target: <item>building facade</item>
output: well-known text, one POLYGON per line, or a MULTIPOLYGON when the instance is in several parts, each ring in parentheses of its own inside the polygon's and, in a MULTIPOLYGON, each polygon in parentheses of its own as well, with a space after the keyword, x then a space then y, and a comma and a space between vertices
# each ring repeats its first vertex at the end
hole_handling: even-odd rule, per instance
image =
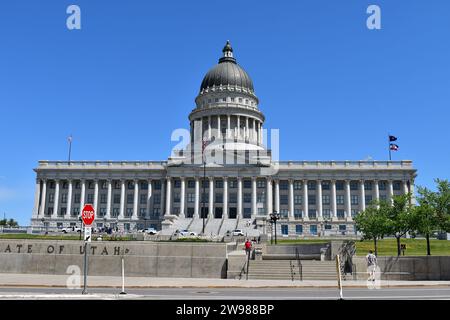
POLYGON ((196 108, 190 112, 189 144, 180 150, 173 150, 167 161, 41 161, 35 170, 37 175, 34 207, 32 217, 32 226, 63 227, 80 224, 80 213, 85 203, 93 204, 96 214, 95 226, 134 230, 152 226, 169 235, 176 229, 187 229, 200 233, 216 235, 238 228, 252 235, 271 232, 268 222, 269 213, 280 213, 276 231, 281 235, 296 237, 321 235, 354 234, 353 218, 374 200, 389 200, 394 195, 413 192, 416 173, 411 161, 281 161, 272 157, 272 151, 267 146, 267 133, 263 128, 265 117, 258 107, 259 101, 255 94, 251 77, 236 63, 231 46, 228 41, 218 62, 204 77, 196 101, 196 108))

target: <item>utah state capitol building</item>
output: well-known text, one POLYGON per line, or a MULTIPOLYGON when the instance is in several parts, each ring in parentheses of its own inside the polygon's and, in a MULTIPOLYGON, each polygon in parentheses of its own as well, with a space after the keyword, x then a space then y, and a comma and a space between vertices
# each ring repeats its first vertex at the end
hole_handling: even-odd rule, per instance
POLYGON ((34 207, 32 214, 32 226, 63 227, 80 224, 80 213, 85 203, 93 204, 96 214, 95 227, 107 226, 124 230, 134 230, 150 226, 162 230, 162 234, 171 234, 177 229, 187 229, 201 234, 205 222, 205 234, 222 235, 228 230, 241 229, 251 236, 270 232, 269 214, 276 212, 281 215, 277 223, 277 233, 282 236, 296 237, 321 235, 355 235, 353 217, 365 208, 372 200, 389 199, 394 195, 413 192, 416 171, 409 160, 399 161, 280 161, 272 156, 272 150, 266 146, 267 134, 263 129, 264 115, 258 107, 259 101, 255 93, 252 80, 245 70, 237 64, 231 45, 227 42, 218 63, 205 74, 195 101, 196 106, 189 115, 191 140, 182 150, 174 150, 166 161, 40 161, 37 168, 34 207))

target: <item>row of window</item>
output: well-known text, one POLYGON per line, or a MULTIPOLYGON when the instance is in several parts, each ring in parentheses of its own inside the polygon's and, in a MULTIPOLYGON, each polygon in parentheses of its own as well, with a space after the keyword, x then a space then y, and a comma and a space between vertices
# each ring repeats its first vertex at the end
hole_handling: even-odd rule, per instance
MULTIPOLYGON (((294 195, 294 205, 303 205, 303 195, 294 195)), ((265 203, 265 192, 257 192, 257 203, 265 203)), ((243 203, 251 203, 252 199, 252 193, 243 193, 243 203)), ((280 205, 288 205, 288 195, 284 194, 280 194, 280 205)), ((344 205, 345 195, 336 195, 336 205, 344 205)), ((187 203, 195 203, 195 193, 187 193, 187 203)), ((215 193, 215 203, 223 203, 223 193, 215 193)), ((237 193, 229 193, 229 203, 237 203, 237 193)), ((154 194, 152 197, 154 204, 161 204, 161 194, 154 194)), ((308 205, 316 205, 316 195, 308 195, 308 205)), ((330 205, 330 195, 322 195, 322 205, 330 205)), ((351 205, 359 205, 359 195, 351 195, 351 205)), ((139 197, 139 204, 144 205, 147 203, 147 195, 142 193, 139 197)), ((129 193, 126 197, 126 204, 134 204, 134 195, 129 193)), ((100 197, 100 204, 107 204, 107 194, 101 192, 100 197)), ((121 196, 120 194, 114 194, 112 198, 114 204, 120 204, 121 196)), ((180 193, 173 193, 173 203, 180 203, 180 193)), ((209 202, 209 193, 202 193, 200 201, 209 202)), ((86 203, 94 203, 94 194, 88 194, 86 203)), ((76 204, 80 203, 81 194, 74 194, 74 203, 76 204)), ((61 203, 67 203, 67 193, 61 193, 61 203)), ((365 195, 365 203, 369 204, 373 199, 371 195, 365 195)), ((54 203, 54 195, 52 192, 49 196, 49 203, 54 203)), ((386 195, 380 195, 380 200, 386 200, 386 195)))
MULTIPOLYGON (((120 213, 120 208, 114 207, 116 208, 112 208, 111 215, 111 217, 118 217, 120 213)), ((100 207, 98 213, 98 217, 102 217, 106 216, 106 210, 108 210, 104 207, 100 207)), ((133 213, 133 208, 125 208, 125 212, 124 212, 126 217, 131 217, 133 213)), ((80 212, 80 208, 73 208, 72 211, 71 215, 74 216, 79 216, 80 212)), ((152 213, 153 216, 159 216, 161 211, 160 208, 153 208, 152 213)), ((67 208, 63 207, 59 209, 58 215, 66 215, 67 212, 67 208)), ((146 208, 140 208, 138 213, 141 217, 146 215, 147 212, 146 208)), ((47 215, 52 215, 54 212, 54 208, 52 207, 48 207, 47 210, 47 215)))
POLYGON ((242 103, 253 106, 257 104, 256 103, 255 101, 250 99, 245 99, 240 97, 234 98, 236 97, 227 97, 217 98, 217 97, 213 99, 212 98, 206 99, 200 102, 203 107, 207 105, 207 104, 211 104, 214 100, 215 103, 221 102, 230 103, 236 103, 234 102, 242 103))
MULTIPOLYGON (((281 180, 279 183, 280 190, 288 190, 289 184, 287 180, 281 180)), ((293 186, 294 190, 302 190, 303 181, 294 181, 293 186)), ((317 181, 308 181, 308 190, 317 190, 317 181)), ((331 181, 321 181, 322 190, 330 190, 331 181)), ((364 181, 364 190, 373 190, 373 181, 364 181)), ((252 188, 252 180, 248 179, 243 179, 243 188, 252 188)), ((161 180, 156 180, 152 182, 154 190, 161 190, 161 180)), ((344 190, 345 182, 338 180, 336 183, 336 190, 344 190)), ((359 182, 355 181, 350 181, 350 190, 358 190, 359 182)), ((237 179, 230 179, 228 183, 229 188, 237 188, 237 179)), ((388 183, 385 181, 379 181, 379 190, 387 190, 388 183)), ((401 181, 393 181, 393 190, 401 190, 401 181)), ((264 180, 258 179, 257 182, 257 188, 265 188, 266 184, 264 180)), ((140 182, 139 188, 142 190, 148 190, 148 182, 140 182)), ((187 180, 187 188, 195 188, 195 180, 187 180)), ((223 180, 215 180, 215 188, 223 188, 223 180)), ((201 187, 209 187, 209 180, 200 179, 201 187)), ((173 183, 175 188, 181 188, 181 179, 175 179, 173 183)), ((115 189, 121 189, 121 181, 114 181, 112 187, 115 189)), ((128 190, 134 189, 136 184, 132 181, 126 183, 128 190)), ((86 183, 87 189, 94 189, 94 181, 90 181, 86 183)), ((107 181, 101 181, 100 185, 100 189, 107 189, 107 181)), ((78 181, 74 183, 74 189, 81 189, 81 183, 78 181)), ((49 181, 49 189, 55 189, 55 181, 49 181)), ((63 182, 61 186, 64 189, 68 189, 68 182, 63 182)))
MULTIPOLYGON (((318 226, 316 225, 309 225, 309 233, 313 235, 317 235, 318 233, 318 226)), ((304 231, 303 230, 303 225, 295 225, 295 234, 298 235, 302 235, 304 231)), ((289 231, 289 226, 287 225, 281 225, 281 231, 282 235, 288 235, 289 231)), ((347 230, 347 226, 345 225, 340 225, 338 226, 339 232, 346 232, 347 230)), ((332 226, 328 224, 327 224, 323 226, 325 230, 331 230, 332 226)))

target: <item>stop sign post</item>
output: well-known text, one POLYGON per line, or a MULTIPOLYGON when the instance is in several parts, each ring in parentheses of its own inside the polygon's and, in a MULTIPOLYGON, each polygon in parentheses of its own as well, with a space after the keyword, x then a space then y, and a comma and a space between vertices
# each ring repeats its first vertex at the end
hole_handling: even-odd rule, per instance
POLYGON ((87 268, 88 264, 87 257, 88 243, 92 242, 91 241, 91 226, 95 218, 95 212, 93 206, 90 204, 86 204, 83 208, 81 215, 81 217, 85 226, 85 230, 84 239, 85 243, 84 248, 84 288, 82 294, 86 294, 87 292, 87 268))
POLYGON ((83 209, 82 212, 81 216, 84 224, 86 225, 84 226, 90 226, 93 222, 95 218, 95 214, 93 206, 90 204, 86 204, 83 209))

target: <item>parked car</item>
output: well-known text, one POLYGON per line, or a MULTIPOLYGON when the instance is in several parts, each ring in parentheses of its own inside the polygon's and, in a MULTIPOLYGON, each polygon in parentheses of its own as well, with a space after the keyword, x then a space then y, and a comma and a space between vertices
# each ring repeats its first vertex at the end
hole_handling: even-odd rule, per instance
POLYGON ((232 231, 232 235, 235 236, 244 236, 244 232, 240 229, 236 229, 232 231))
POLYGON ((154 235, 155 235, 159 232, 156 229, 152 228, 145 228, 147 229, 143 229, 142 232, 147 234, 154 235))
POLYGON ((61 229, 61 232, 65 233, 76 232, 81 232, 81 228, 80 228, 76 226, 69 226, 71 227, 66 227, 61 229))
POLYGON ((178 230, 174 233, 181 235, 182 236, 197 236, 197 233, 192 231, 186 230, 188 229, 184 229, 182 230, 178 230))

